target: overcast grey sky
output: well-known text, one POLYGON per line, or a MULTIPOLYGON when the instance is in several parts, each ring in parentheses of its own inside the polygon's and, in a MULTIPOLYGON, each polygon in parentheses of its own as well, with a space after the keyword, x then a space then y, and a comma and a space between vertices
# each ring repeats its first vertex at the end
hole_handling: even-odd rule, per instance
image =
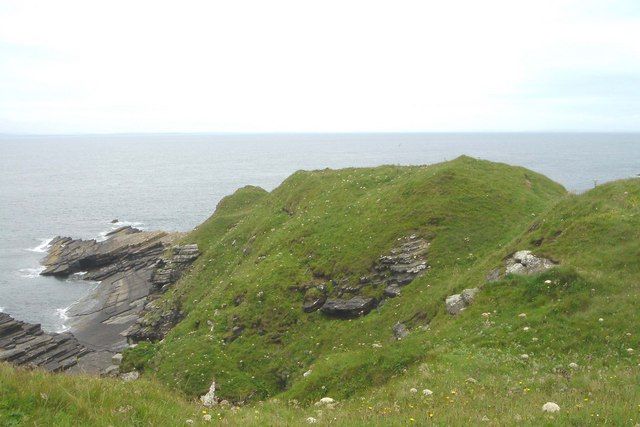
POLYGON ((430 1, 269 0, 189 1, 54 1, 4 0, 0 2, 0 133, 204 132, 498 131, 557 130, 609 131, 640 131, 640 0, 430 1))

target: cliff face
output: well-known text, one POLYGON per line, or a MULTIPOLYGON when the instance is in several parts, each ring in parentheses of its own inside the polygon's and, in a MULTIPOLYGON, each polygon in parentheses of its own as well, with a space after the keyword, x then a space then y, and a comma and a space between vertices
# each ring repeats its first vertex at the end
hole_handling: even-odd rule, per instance
POLYGON ((48 254, 43 261, 45 268, 43 275, 67 276, 72 273, 85 272, 82 278, 100 282, 91 293, 71 306, 67 311, 69 334, 44 334, 38 325, 30 325, 12 320, 0 328, 0 346, 5 352, 0 355, 3 359, 18 364, 29 364, 51 370, 67 370, 95 373, 102 371, 111 365, 113 355, 127 348, 127 335, 132 330, 137 330, 136 324, 146 304, 161 293, 177 280, 182 272, 200 254, 196 245, 181 247, 172 244, 182 235, 157 231, 147 232, 128 227, 123 227, 108 234, 106 241, 78 240, 66 237, 58 237, 53 240, 48 254))

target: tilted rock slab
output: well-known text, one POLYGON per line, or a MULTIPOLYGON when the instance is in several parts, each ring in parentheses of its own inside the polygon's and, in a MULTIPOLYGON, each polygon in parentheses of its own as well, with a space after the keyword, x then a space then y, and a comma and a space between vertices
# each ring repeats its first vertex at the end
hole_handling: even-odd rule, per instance
POLYGON ((35 367, 40 367, 46 370, 55 372, 67 370, 78 363, 78 359, 91 351, 81 344, 69 333, 56 334, 43 332, 39 324, 31 324, 16 320, 7 314, 0 312, 0 361, 9 362, 16 365, 35 367))

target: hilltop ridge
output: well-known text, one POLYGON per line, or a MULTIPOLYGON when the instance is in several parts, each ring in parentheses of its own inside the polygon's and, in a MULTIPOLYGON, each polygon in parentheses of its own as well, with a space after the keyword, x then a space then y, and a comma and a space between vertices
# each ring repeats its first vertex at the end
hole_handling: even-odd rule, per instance
POLYGON ((223 199, 209 219, 181 239, 180 244, 197 244, 202 256, 146 310, 144 326, 162 326, 163 333, 126 351, 120 369, 141 371, 142 379, 123 386, 117 380, 91 380, 81 385, 73 380, 1 367, 0 378, 7 386, 0 398, 21 411, 14 418, 0 405, 0 420, 15 419, 26 423, 41 419, 54 410, 99 425, 163 421, 176 426, 190 420, 207 423, 206 414, 231 424, 288 424, 391 425, 411 423, 461 424, 635 424, 640 401, 637 303, 640 297, 640 181, 632 179, 605 184, 581 195, 570 195, 559 184, 526 169, 464 157, 430 166, 298 171, 271 192, 248 186, 223 199), (61 389, 62 385, 103 397, 104 408, 79 414, 61 389), (46 387, 56 400, 35 412, 24 404, 38 387, 46 387), (208 391, 215 381, 215 410, 192 404, 208 391), (171 402, 157 416, 149 412, 157 398, 171 402), (559 413, 547 413, 541 409, 547 401, 560 407, 559 413), (355 300, 365 305, 338 306, 355 300), (184 317, 170 317, 178 309, 184 317))

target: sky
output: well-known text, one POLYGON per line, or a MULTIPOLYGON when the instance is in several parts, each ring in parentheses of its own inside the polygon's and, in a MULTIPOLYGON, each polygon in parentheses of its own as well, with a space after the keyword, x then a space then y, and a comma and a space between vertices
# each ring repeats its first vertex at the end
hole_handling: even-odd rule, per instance
POLYGON ((433 1, 285 0, 134 1, 0 0, 0 133, 231 132, 323 132, 640 131, 640 0, 433 1))

